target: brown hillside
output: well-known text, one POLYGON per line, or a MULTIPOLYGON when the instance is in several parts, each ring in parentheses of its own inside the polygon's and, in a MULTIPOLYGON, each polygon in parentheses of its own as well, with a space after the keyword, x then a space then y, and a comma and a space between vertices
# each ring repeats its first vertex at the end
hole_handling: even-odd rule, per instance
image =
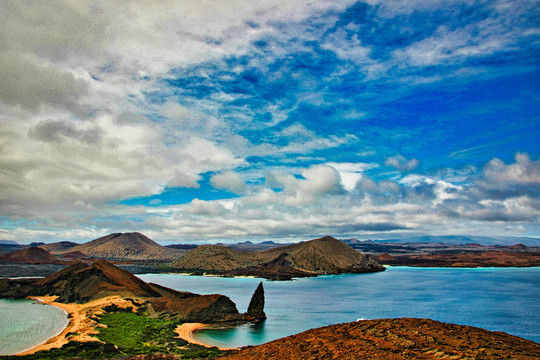
POLYGON ((153 307, 158 314, 172 314, 175 319, 185 322, 205 322, 236 321, 241 320, 235 304, 226 296, 217 294, 211 295, 200 295, 182 298, 175 296, 164 296, 159 298, 152 302, 153 307))
POLYGON ((501 332, 492 332, 479 328, 443 323, 426 319, 401 318, 395 319, 368 320, 335 325, 314 329, 295 335, 280 339, 258 346, 246 348, 234 354, 220 358, 224 360, 239 360, 324 359, 350 360, 355 359, 384 359, 388 360, 417 359, 502 359, 531 360, 540 358, 540 344, 501 332))
POLYGON ((115 295, 139 297, 150 297, 161 296, 152 287, 130 273, 115 266, 104 260, 100 260, 90 265, 86 265, 82 263, 76 263, 50 276, 35 282, 39 290, 39 295, 56 295, 60 297, 56 301, 63 302, 77 302, 82 303, 111 295, 115 295))
POLYGON ((376 256, 373 257, 374 260, 380 262, 380 263, 384 263, 386 261, 395 261, 396 259, 395 257, 386 253, 376 256))
POLYGON ((31 247, 25 249, 19 250, 0 256, 0 263, 12 263, 35 264, 67 264, 67 262, 59 259, 47 251, 38 247, 31 247))
POLYGON ((43 249, 44 249, 53 254, 58 254, 67 251, 75 246, 79 245, 80 244, 74 242, 68 241, 61 241, 59 242, 51 243, 38 246, 43 249))
POLYGON ((185 251, 174 249, 170 249, 162 246, 140 233, 115 233, 97 239, 84 244, 78 245, 66 250, 71 252, 78 251, 87 256, 99 258, 116 259, 147 260, 171 260, 176 259, 185 253, 185 251))
POLYGON ((380 264, 368 258, 344 243, 330 236, 324 237, 305 242, 272 249, 261 252, 264 257, 276 258, 283 253, 289 254, 288 259, 293 263, 295 267, 302 270, 311 271, 319 274, 347 272, 359 272, 380 271, 385 269, 380 264))
POLYGON ((172 266, 181 269, 215 271, 226 271, 260 264, 260 261, 257 256, 252 253, 237 250, 221 245, 202 245, 190 251, 179 259, 173 262, 172 266))
POLYGON ((172 266, 180 269, 191 270, 214 271, 230 272, 240 275, 252 275, 265 277, 294 276, 308 276, 318 274, 335 274, 345 272, 352 273, 382 271, 384 267, 363 255, 337 239, 328 236, 321 238, 297 244, 284 246, 257 252, 251 252, 236 250, 220 245, 203 245, 191 251, 173 263, 172 266))

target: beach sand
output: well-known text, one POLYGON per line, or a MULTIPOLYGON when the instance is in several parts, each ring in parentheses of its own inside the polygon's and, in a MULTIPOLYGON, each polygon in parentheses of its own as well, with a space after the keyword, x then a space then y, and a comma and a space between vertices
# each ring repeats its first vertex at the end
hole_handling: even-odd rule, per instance
MULTIPOLYGON (((204 343, 197 340, 193 337, 193 332, 197 330, 211 326, 211 325, 200 323, 184 323, 176 328, 176 332, 179 338, 183 339, 191 343, 201 345, 207 347, 212 347, 212 346, 204 343)), ((218 347, 221 350, 235 350, 238 348, 218 347)))
POLYGON ((132 306, 132 303, 117 296, 112 296, 96 300, 88 303, 80 304, 67 304, 55 302, 57 296, 43 296, 39 297, 31 297, 31 298, 52 306, 55 306, 62 309, 68 313, 70 321, 66 328, 58 335, 37 346, 22 352, 16 355, 25 355, 32 354, 38 351, 51 349, 60 347, 72 340, 84 342, 91 341, 100 341, 93 336, 98 332, 95 329, 98 324, 90 318, 94 315, 98 315, 102 313, 101 308, 108 305, 114 304, 121 307, 132 306))

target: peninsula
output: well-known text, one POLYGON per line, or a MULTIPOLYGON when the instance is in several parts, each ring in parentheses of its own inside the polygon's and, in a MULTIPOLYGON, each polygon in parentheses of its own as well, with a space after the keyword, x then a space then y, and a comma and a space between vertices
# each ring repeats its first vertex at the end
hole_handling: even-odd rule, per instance
MULTIPOLYGON (((187 343, 179 343, 168 338, 174 338, 174 328, 183 323, 228 324, 241 324, 265 319, 264 308, 264 293, 261 283, 254 294, 247 313, 240 313, 233 302, 226 296, 218 294, 202 295, 170 289, 156 284, 148 283, 104 260, 98 260, 91 264, 75 263, 54 274, 42 279, 0 279, 0 297, 15 299, 31 297, 62 308, 70 314, 70 325, 63 333, 40 346, 26 353, 63 346, 72 347, 82 342, 79 348, 84 350, 89 342, 103 342, 110 339, 102 336, 103 314, 120 312, 121 320, 128 321, 128 332, 130 323, 157 321, 160 327, 169 328, 170 334, 166 335, 165 345, 155 349, 177 353, 187 343), (127 313, 132 318, 124 319, 127 313)), ((145 335, 155 343, 163 330, 158 329, 156 333, 151 332, 145 335)), ((129 336, 138 337, 137 333, 129 332, 129 336)), ((148 331, 150 325, 145 324, 144 328, 148 331)))

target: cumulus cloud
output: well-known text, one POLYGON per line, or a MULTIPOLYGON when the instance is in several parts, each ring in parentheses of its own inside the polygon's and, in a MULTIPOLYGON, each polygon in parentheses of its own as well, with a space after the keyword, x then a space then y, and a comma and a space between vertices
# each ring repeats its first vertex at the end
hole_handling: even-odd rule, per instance
POLYGON ((49 120, 47 121, 43 121, 30 128, 29 133, 29 137, 38 140, 46 142, 61 142, 65 139, 73 139, 90 144, 100 142, 101 136, 101 131, 99 128, 79 129, 73 123, 64 121, 54 120, 49 120))
POLYGON ((390 157, 386 159, 385 164, 387 166, 391 166, 400 171, 409 171, 415 169, 419 164, 420 163, 418 159, 414 158, 408 160, 403 156, 400 154, 395 155, 397 156, 390 157))
POLYGON ((211 185, 215 188, 227 190, 236 194, 243 194, 246 190, 246 185, 244 179, 237 173, 232 171, 228 171, 213 175, 210 180, 211 185))
MULTIPOLYGON (((24 2, 9 0, 0 3, 0 189, 1 235, 17 239, 94 238, 108 231, 142 230, 163 239, 320 234, 348 234, 411 230, 444 231, 435 227, 465 229, 466 218, 481 224, 497 222, 533 227, 538 218, 539 165, 526 154, 518 154, 510 165, 494 157, 481 171, 474 166, 411 176, 422 158, 409 143, 401 149, 415 157, 409 159, 399 154, 382 160, 377 153, 397 154, 397 145, 379 143, 381 134, 396 139, 419 134, 400 125, 395 131, 383 108, 398 102, 416 86, 482 72, 491 67, 500 75, 501 54, 519 57, 512 74, 532 66, 529 54, 538 34, 535 21, 528 17, 538 5, 533 1, 475 3, 432 1, 375 1, 358 2, 296 1, 217 2, 213 1, 115 2, 73 1, 24 2), (209 201, 198 200, 170 206, 153 199, 149 207, 123 205, 127 199, 150 197, 171 188, 205 188, 209 185, 241 195, 233 199, 209 201), (382 163, 401 172, 382 173, 382 163)), ((488 149, 473 143, 471 149, 488 149)))
POLYGON ((501 199, 523 196, 529 196, 536 197, 540 195, 540 160, 532 161, 527 153, 517 153, 515 157, 515 162, 507 165, 504 162, 497 158, 492 159, 482 170, 482 177, 476 181, 479 186, 477 190, 483 194, 478 196, 486 196, 490 198, 501 199))

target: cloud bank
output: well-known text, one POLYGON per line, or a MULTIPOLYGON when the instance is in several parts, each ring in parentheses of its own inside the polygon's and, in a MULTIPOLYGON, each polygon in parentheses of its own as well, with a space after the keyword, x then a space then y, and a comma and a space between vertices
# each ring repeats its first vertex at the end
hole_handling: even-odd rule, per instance
POLYGON ((432 234, 498 234, 539 236, 540 136, 538 102, 540 31, 535 0, 478 2, 463 1, 345 1, 337 3, 313 0, 281 2, 268 0, 253 2, 222 1, 103 2, 77 1, 22 2, 7 0, 0 7, 0 237, 19 241, 88 240, 113 231, 141 231, 161 241, 204 241, 216 239, 309 237, 321 235, 368 237, 373 235, 432 234))

